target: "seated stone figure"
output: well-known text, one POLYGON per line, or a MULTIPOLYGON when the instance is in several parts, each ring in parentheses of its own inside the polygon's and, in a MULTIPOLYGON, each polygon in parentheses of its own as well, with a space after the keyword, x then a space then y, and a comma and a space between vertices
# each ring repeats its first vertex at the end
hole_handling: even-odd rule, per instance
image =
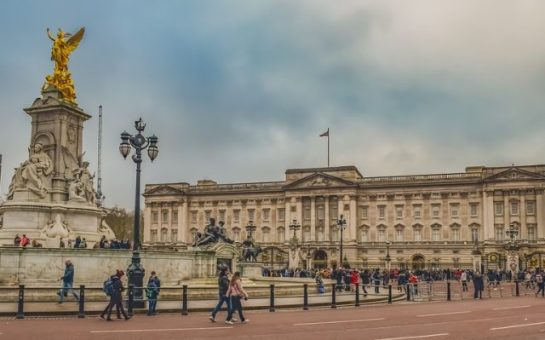
POLYGON ((197 247, 204 246, 211 244, 216 243, 220 240, 227 243, 233 243, 234 241, 228 238, 225 233, 223 226, 223 222, 220 222, 220 226, 216 225, 214 217, 209 219, 209 224, 205 226, 203 233, 197 233, 193 246, 197 247))

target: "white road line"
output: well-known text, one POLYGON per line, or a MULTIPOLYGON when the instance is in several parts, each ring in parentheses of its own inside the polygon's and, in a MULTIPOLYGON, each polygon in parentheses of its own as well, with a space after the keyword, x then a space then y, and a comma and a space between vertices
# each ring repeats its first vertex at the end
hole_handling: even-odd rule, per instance
POLYGON ((451 312, 443 313, 427 314, 417 315, 417 317, 424 317, 441 316, 448 315, 465 314, 473 312, 471 311, 461 311, 457 312, 451 312))
POLYGON ((522 306, 505 307, 503 307, 493 308, 494 311, 507 310, 511 309, 515 309, 526 308, 531 307, 531 305, 524 305, 522 306))
POLYGON ((327 324, 346 323, 363 322, 374 321, 378 321, 385 320, 385 318, 376 318, 372 319, 368 319, 350 320, 328 321, 319 322, 305 323, 301 323, 293 324, 293 326, 307 326, 314 325, 327 324))
POLYGON ((125 330, 100 330, 90 331, 90 333, 131 333, 154 332, 163 332, 186 331, 190 331, 209 330, 213 330, 230 329, 235 328, 232 326, 228 326, 224 327, 212 327, 190 328, 183 328, 161 329, 139 329, 133 330, 129 329, 125 330))
POLYGON ((544 322, 530 323, 524 324, 520 324, 507 326, 492 328, 490 328, 490 331, 493 331, 506 329, 517 328, 528 327, 532 326, 545 324, 545 320, 544 322))
POLYGON ((450 334, 448 333, 436 333, 438 334, 420 335, 411 336, 401 337, 389 338, 375 339, 378 340, 395 340, 414 339, 429 338, 434 337, 447 336, 450 334))

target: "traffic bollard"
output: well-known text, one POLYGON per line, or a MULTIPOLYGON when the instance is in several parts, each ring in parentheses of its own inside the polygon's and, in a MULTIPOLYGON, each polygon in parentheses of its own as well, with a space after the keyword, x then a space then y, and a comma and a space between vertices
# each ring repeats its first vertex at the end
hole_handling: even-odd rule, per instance
POLYGON ((23 285, 19 285, 18 307, 18 309, 16 317, 18 319, 24 319, 24 290, 25 286, 23 285))
POLYGON ((519 281, 517 280, 515 280, 515 289, 517 298, 519 295, 520 297, 519 285, 519 281))
POLYGON ((308 310, 308 284, 304 284, 304 297, 303 306, 303 310, 308 310))
POLYGON ((274 290, 274 284, 270 284, 270 305, 269 310, 270 312, 274 312, 275 311, 274 290))
POLYGON ((451 282, 449 281, 447 281, 447 301, 451 301, 451 282))
POLYGON ((392 302, 392 286, 390 283, 388 286, 388 304, 391 304, 392 302))
POLYGON ((331 308, 336 308, 336 284, 332 284, 332 297, 331 308))
POLYGON ((356 307, 360 306, 360 300, 359 289, 359 285, 357 282, 355 285, 355 305, 356 307))
POLYGON ((79 303, 79 307, 78 318, 84 318, 85 316, 84 308, 85 294, 85 285, 80 285, 79 303))
POLYGON ((187 289, 188 291, 188 287, 187 285, 183 285, 182 288, 182 307, 181 314, 184 315, 188 315, 188 294, 187 289))
POLYGON ((406 287, 407 301, 410 301, 411 300, 410 293, 410 284, 407 284, 406 287))
POLYGON ((129 283, 128 290, 128 312, 127 312, 129 317, 132 317, 133 315, 134 294, 134 285, 130 284, 129 283))

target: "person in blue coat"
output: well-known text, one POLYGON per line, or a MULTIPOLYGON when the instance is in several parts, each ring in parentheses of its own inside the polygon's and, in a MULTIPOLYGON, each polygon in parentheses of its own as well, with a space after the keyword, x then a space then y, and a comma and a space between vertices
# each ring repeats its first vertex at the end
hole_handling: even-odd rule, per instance
POLYGON ((71 293, 79 304, 80 296, 75 292, 73 288, 74 276, 74 266, 70 260, 66 260, 65 265, 64 275, 60 279, 63 285, 61 289, 57 293, 59 299, 58 304, 62 304, 65 296, 69 293, 71 293))

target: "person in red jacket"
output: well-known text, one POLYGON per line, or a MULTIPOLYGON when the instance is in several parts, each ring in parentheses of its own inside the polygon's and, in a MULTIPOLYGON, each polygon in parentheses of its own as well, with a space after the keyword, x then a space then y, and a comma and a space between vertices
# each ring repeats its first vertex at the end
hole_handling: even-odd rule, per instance
POLYGON ((359 274, 356 269, 351 272, 351 275, 350 286, 351 292, 355 292, 356 290, 356 286, 359 282, 360 276, 359 278, 359 274))
POLYGON ((22 239, 21 237, 20 245, 21 247, 25 247, 29 245, 30 243, 30 239, 25 235, 27 234, 23 234, 22 239))

